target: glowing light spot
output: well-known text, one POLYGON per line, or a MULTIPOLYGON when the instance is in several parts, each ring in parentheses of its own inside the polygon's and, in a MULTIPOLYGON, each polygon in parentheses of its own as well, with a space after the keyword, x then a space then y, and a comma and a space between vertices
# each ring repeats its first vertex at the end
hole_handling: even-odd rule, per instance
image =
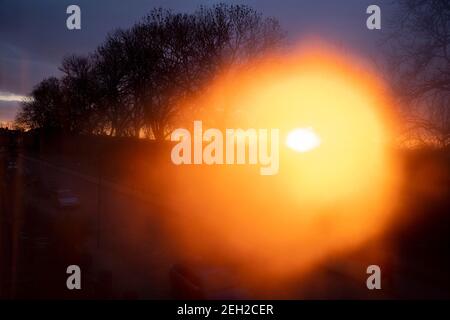
POLYGON ((306 152, 316 148, 320 145, 321 141, 320 137, 316 134, 312 128, 298 128, 291 131, 288 135, 286 139, 286 145, 290 148, 298 152, 306 152))
MULTIPOLYGON (((188 113, 194 104, 202 107, 195 117, 209 123, 224 123, 230 128, 276 128, 285 133, 282 141, 285 147, 279 149, 280 171, 272 180, 261 176, 252 168, 235 166, 223 171, 203 170, 180 171, 181 176, 177 175, 169 203, 180 216, 167 224, 172 231, 170 237, 177 245, 177 253, 185 259, 200 255, 204 261, 236 266, 239 279, 254 292, 267 291, 267 287, 290 283, 297 283, 301 276, 308 276, 315 265, 361 248, 384 232, 394 217, 401 176, 391 144, 394 139, 395 118, 391 112, 393 108, 380 77, 360 63, 358 58, 344 57, 328 48, 308 48, 301 51, 257 61, 244 69, 229 70, 222 76, 218 76, 208 88, 185 107, 188 113)), ((385 248, 379 247, 372 252, 383 254, 385 248)))

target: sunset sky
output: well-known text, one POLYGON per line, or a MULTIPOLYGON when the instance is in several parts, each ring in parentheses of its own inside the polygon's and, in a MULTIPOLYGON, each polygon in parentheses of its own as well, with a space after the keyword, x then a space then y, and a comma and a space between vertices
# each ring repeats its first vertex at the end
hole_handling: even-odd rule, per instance
MULTIPOLYGON (((87 53, 93 51, 104 39, 108 32, 120 27, 125 28, 130 26, 141 18, 154 7, 168 8, 181 12, 189 12, 194 10, 200 5, 209 5, 219 2, 228 2, 249 5, 266 15, 276 17, 287 32, 289 42, 293 44, 301 42, 304 38, 311 35, 318 36, 326 41, 363 56, 367 56, 376 53, 376 43, 383 31, 369 31, 365 26, 367 6, 375 3, 370 0, 348 0, 344 2, 328 0, 305 1, 293 0, 272 1, 268 0, 227 1, 183 0, 135 0, 131 1, 109 0, 87 1, 89 0, 63 1, 41 0, 37 1, 15 0, 0 0, 0 121, 13 119, 21 99, 29 93, 34 85, 46 77, 59 75, 58 66, 65 55, 75 53, 87 53), (79 4, 82 12, 82 31, 70 31, 66 29, 65 21, 67 17, 66 9, 69 4, 79 4)), ((388 0, 376 1, 382 10, 382 23, 389 18, 388 0)))

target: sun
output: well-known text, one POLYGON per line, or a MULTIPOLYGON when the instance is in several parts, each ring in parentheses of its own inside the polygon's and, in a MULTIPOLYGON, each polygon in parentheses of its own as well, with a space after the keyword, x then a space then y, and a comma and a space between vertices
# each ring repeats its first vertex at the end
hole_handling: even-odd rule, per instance
MULTIPOLYGON (((392 98, 377 74, 356 57, 342 56, 331 48, 305 49, 305 51, 284 54, 259 61, 245 68, 230 71, 215 79, 207 91, 193 101, 192 105, 203 106, 196 116, 206 122, 231 128, 278 129, 276 139, 270 139, 270 152, 277 157, 279 168, 277 175, 260 177, 253 168, 241 166, 219 172, 200 170, 177 177, 171 205, 181 216, 186 213, 186 219, 177 219, 173 224, 176 246, 181 254, 201 256, 212 261, 237 261, 239 277, 252 285, 262 279, 267 283, 290 283, 313 270, 314 266, 333 257, 353 252, 367 243, 383 237, 391 221, 396 220, 397 193, 401 185, 401 168, 397 165, 394 130, 398 125, 393 114, 392 98), (192 192, 186 193, 186 181, 193 183, 192 192), (197 228, 188 227, 193 220, 197 228), (225 254, 215 256, 218 249, 225 254)), ((258 160, 269 164, 268 149, 258 146, 258 160)), ((193 109, 190 103, 185 110, 193 109)))
POLYGON ((286 141, 286 145, 290 148, 298 152, 306 152, 314 149, 320 146, 321 140, 318 134, 311 128, 296 128, 290 132, 287 136, 286 141))

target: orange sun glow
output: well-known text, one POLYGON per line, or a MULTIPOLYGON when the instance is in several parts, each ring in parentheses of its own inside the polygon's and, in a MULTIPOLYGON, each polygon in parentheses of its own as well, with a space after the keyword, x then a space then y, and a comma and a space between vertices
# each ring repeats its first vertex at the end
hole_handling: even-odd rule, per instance
POLYGON ((314 48, 282 56, 276 56, 250 64, 243 69, 229 70, 215 80, 201 97, 195 100, 195 104, 205 108, 194 116, 214 128, 278 128, 286 140, 280 142, 280 172, 275 177, 262 177, 250 169, 237 166, 216 169, 211 167, 195 169, 179 168, 176 177, 180 183, 174 187, 174 210, 180 215, 168 223, 182 255, 220 261, 239 261, 246 279, 265 274, 265 281, 304 272, 330 255, 351 250, 383 232, 392 214, 398 176, 389 145, 392 137, 390 106, 386 92, 373 71, 363 66, 355 59, 345 58, 329 49, 314 48))

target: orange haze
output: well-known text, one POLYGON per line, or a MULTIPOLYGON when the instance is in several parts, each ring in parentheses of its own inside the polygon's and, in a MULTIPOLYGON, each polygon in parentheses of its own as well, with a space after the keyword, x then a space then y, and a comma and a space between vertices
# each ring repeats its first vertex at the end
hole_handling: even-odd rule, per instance
POLYGON ((344 57, 328 48, 314 48, 297 50, 294 54, 274 56, 223 73, 204 91, 203 95, 186 103, 186 108, 195 106, 196 113, 190 113, 191 119, 202 120, 205 127, 228 128, 280 128, 280 170, 277 176, 259 176, 257 166, 181 166, 175 168, 173 192, 171 198, 174 215, 167 219, 167 225, 180 258, 236 267, 242 283, 275 283, 306 272, 329 256, 349 252, 383 232, 391 218, 399 175, 393 160, 390 147, 393 118, 386 91, 375 73, 354 58, 344 57), (312 128, 321 138, 320 146, 308 152, 299 153, 285 146, 286 136, 293 128, 312 128))

